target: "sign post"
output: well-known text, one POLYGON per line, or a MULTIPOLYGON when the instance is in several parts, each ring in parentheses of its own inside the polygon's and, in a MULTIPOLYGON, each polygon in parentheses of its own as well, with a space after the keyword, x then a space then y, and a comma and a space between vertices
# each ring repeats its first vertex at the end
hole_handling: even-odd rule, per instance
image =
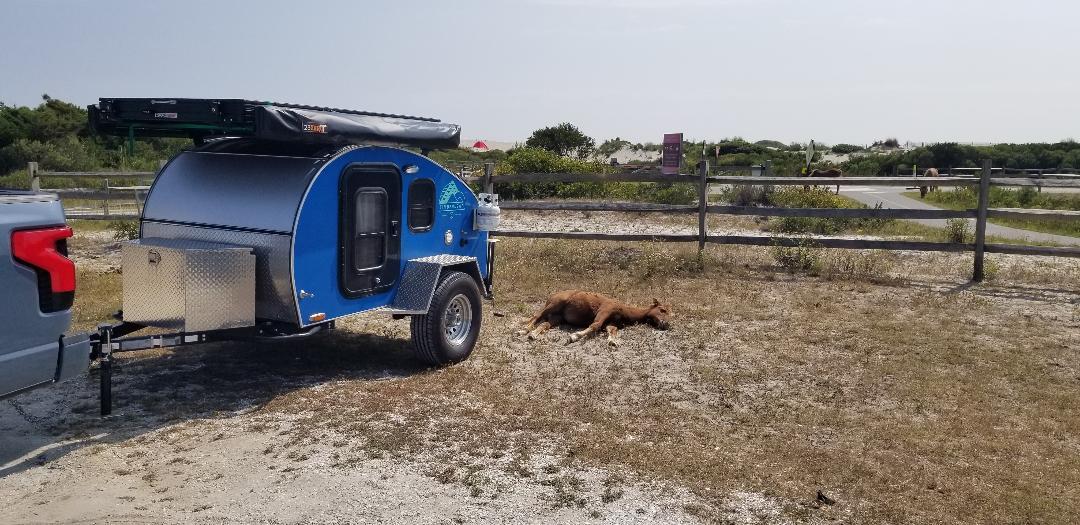
POLYGON ((677 175, 682 165, 682 143, 683 133, 664 134, 662 154, 661 171, 662 175, 677 175))
POLYGON ((806 162, 802 172, 803 176, 809 175, 813 159, 815 152, 815 144, 812 139, 806 149, 806 162))

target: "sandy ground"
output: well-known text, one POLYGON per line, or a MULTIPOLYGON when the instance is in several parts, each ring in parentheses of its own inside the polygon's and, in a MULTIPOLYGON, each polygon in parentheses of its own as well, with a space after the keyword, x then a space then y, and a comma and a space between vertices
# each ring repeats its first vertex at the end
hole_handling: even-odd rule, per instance
MULTIPOLYGON (((916 393, 891 393, 916 379, 893 367, 869 381, 857 370, 829 365, 851 352, 868 370, 894 362, 893 350, 912 338, 927 360, 933 331, 958 334, 945 348, 993 342, 997 355, 1019 355, 1027 343, 1005 328, 1010 321, 1026 323, 1042 383, 1069 392, 1080 379, 1080 360, 1069 348, 1080 343, 1079 262, 1054 258, 994 257, 995 271, 1018 281, 970 291, 962 282, 970 258, 950 254, 888 253, 867 270, 923 284, 902 287, 753 272, 754 257, 720 252, 714 264, 730 264, 742 279, 713 284, 679 274, 635 283, 608 281, 589 272, 622 268, 621 257, 647 269, 673 264, 665 250, 606 245, 603 252, 543 254, 556 243, 519 241, 553 266, 533 283, 501 274, 520 285, 485 306, 484 328, 474 357, 442 371, 422 368, 410 356, 407 321, 360 315, 304 344, 221 343, 180 349, 147 350, 121 355, 116 376, 116 412, 109 418, 98 417, 96 373, 0 403, 0 515, 4 523, 726 523, 927 522, 922 507, 960 508, 973 500, 955 485, 983 473, 969 464, 979 440, 940 445, 959 465, 938 466, 929 458, 916 474, 893 462, 906 451, 903 442, 886 444, 881 455, 856 458, 875 468, 900 495, 874 500, 850 472, 829 473, 898 429, 946 420, 968 401, 946 392, 912 406, 916 393), (655 294, 680 301, 678 328, 662 333, 640 326, 623 330, 617 349, 598 339, 568 347, 564 330, 552 330, 533 343, 514 335, 522 318, 542 303, 544 290, 587 281, 638 303, 655 294), (857 418, 867 413, 903 416, 851 438, 822 423, 857 418), (794 469, 781 458, 807 449, 812 459, 794 469), (968 339, 956 325, 978 325, 990 335, 968 339), (772 335, 796 322, 809 329, 779 337, 772 335), (814 497, 819 489, 840 502, 826 506, 814 497), (890 339, 907 326, 925 327, 906 337, 890 339), (915 478, 920 500, 901 490, 915 478), (957 312, 955 320, 942 317, 939 306, 957 312), (890 467, 907 479, 889 478, 890 467)), ((608 231, 681 231, 692 226, 625 215, 563 217, 549 214, 506 214, 507 226, 555 228, 589 226, 608 231)), ((78 233, 71 249, 81 268, 108 274, 118 268, 118 248, 110 233, 78 233)), ((968 376, 985 363, 963 364, 961 352, 944 364, 931 361, 918 375, 968 376)), ((1034 482, 987 479, 992 492, 1006 499, 1019 490, 1044 490, 1034 482)), ((1016 454, 1038 471, 1034 456, 1060 454, 1035 448, 1014 452, 1006 442, 993 442, 993 454, 1016 454)), ((1077 436, 1058 426, 1054 446, 1077 451, 1077 436)), ((1065 508, 1080 497, 1067 486, 1048 506, 1065 508)), ((1004 417, 1015 410, 994 397, 989 404, 1004 417)), ((753 223, 711 224, 743 233, 753 223)), ((1008 420, 987 423, 1025 430, 1008 420)))
MULTIPOLYGON (((4 523, 411 523, 686 523, 701 521, 684 510, 697 504, 694 494, 675 483, 635 479, 632 473, 576 464, 542 436, 530 436, 527 457, 490 449, 477 453, 466 469, 446 459, 447 449, 385 452, 380 444, 367 449, 347 433, 323 432, 315 444, 300 445, 292 436, 303 423, 304 415, 267 408, 279 394, 312 392, 354 381, 384 382, 423 373, 409 355, 407 320, 386 325, 385 318, 361 316, 345 324, 340 332, 383 333, 373 346, 384 346, 388 335, 396 349, 386 362, 369 363, 360 355, 345 364, 347 378, 340 377, 342 362, 296 366, 311 357, 289 347, 260 348, 239 343, 176 350, 148 350, 121 355, 116 376, 117 409, 108 419, 98 416, 96 370, 88 376, 0 402, 0 512, 4 523), (275 352, 268 362, 263 351, 275 352)), ((111 231, 78 231, 70 244, 70 254, 82 271, 118 273, 121 253, 111 231)), ((735 523, 783 522, 780 503, 769 496, 749 491, 734 491, 724 511, 735 523)), ((489 315, 489 323, 506 324, 509 319, 489 315)), ((512 339, 509 344, 523 350, 524 342, 512 339)), ((334 348, 341 341, 323 338, 334 348)))
MULTIPOLYGON (((698 234, 697 215, 665 216, 643 213, 528 211, 515 211, 503 213, 499 229, 504 230, 571 232, 594 232, 636 234, 698 234)), ((707 231, 709 235, 724 235, 767 236, 771 234, 760 229, 757 218, 746 216, 717 216, 708 218, 707 231)), ((838 234, 829 237, 851 239, 882 239, 878 236, 846 234, 838 234)), ((812 238, 824 236, 810 234, 805 236, 812 238)))
POLYGON ((115 239, 115 233, 109 230, 97 231, 82 231, 76 230, 76 234, 69 242, 69 256, 75 262, 77 269, 98 272, 117 272, 120 268, 120 242, 115 239))
MULTIPOLYGON (((400 417, 390 413, 372 419, 373 433, 358 436, 352 428, 327 428, 309 421, 318 404, 307 404, 302 398, 332 391, 352 397, 349 403, 370 403, 365 386, 396 381, 427 372, 412 361, 407 346, 407 321, 388 323, 380 316, 359 316, 311 348, 230 343, 176 350, 148 350, 122 355, 116 377, 117 406, 113 417, 98 417, 94 376, 84 377, 0 403, 0 511, 6 523, 404 523, 686 523, 698 521, 684 511, 696 498, 677 484, 633 480, 631 474, 575 464, 542 435, 529 435, 527 456, 495 448, 459 452, 452 441, 429 436, 431 448, 398 449, 397 435, 384 435, 382 426, 400 417), (384 333, 357 342, 353 333, 384 333), (342 345, 366 350, 340 356, 342 345), (460 454, 471 459, 463 468, 451 456, 460 454), (299 396, 279 407, 274 404, 283 397, 299 396)), ((778 506, 762 494, 732 494, 731 516, 779 516, 778 506)), ((433 426, 443 416, 429 414, 433 426)))

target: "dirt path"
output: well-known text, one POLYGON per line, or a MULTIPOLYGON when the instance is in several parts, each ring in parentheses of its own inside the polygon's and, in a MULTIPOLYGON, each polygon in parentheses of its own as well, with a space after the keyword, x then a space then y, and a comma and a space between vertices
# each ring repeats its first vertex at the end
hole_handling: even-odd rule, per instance
MULTIPOLYGON (((576 462, 555 436, 494 427, 470 437, 433 435, 431 428, 456 424, 434 410, 421 419, 381 409, 380 390, 395 384, 435 380, 440 373, 418 369, 407 348, 406 322, 386 323, 383 318, 362 316, 346 324, 340 333, 301 348, 224 344, 178 351, 152 350, 123 355, 119 362, 116 415, 103 420, 96 415, 96 382, 89 376, 0 404, 0 508, 6 523, 73 522, 96 523, 329 523, 553 523, 688 523, 698 521, 684 510, 699 504, 696 497, 676 484, 637 479, 624 469, 595 468, 576 462), (365 414, 345 421, 326 420, 326 395, 365 414), (403 434, 405 423, 415 430, 403 434)), ((780 516, 779 505, 760 494, 733 494, 730 505, 732 516, 780 516)), ((453 403, 475 403, 468 394, 453 403)), ((489 322, 498 325, 504 319, 489 315, 489 322)), ((427 402, 451 401, 440 396, 427 402)))

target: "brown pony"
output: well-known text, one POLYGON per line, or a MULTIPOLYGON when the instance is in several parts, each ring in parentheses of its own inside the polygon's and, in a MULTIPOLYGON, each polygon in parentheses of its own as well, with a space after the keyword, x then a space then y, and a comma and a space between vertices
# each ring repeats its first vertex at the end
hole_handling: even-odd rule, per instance
MULTIPOLYGON (((920 186, 919 189, 921 198, 925 198, 928 192, 933 191, 938 191, 938 186, 920 186)), ((924 173, 923 177, 939 177, 939 171, 935 168, 928 168, 924 173)))
POLYGON ((658 329, 665 330, 670 327, 670 316, 668 308, 655 299, 649 308, 638 308, 599 294, 577 290, 564 290, 553 294, 548 298, 544 308, 528 322, 526 330, 531 341, 547 330, 562 324, 585 328, 571 334, 570 343, 592 336, 602 328, 606 328, 609 344, 616 345, 617 328, 639 323, 647 323, 658 329))
MULTIPOLYGON (((818 177, 837 178, 843 176, 843 171, 837 168, 831 168, 826 170, 816 169, 806 175, 806 177, 818 177)), ((837 184, 836 193, 838 195, 840 191, 840 186, 837 184)), ((809 189, 809 185, 803 188, 809 189)))

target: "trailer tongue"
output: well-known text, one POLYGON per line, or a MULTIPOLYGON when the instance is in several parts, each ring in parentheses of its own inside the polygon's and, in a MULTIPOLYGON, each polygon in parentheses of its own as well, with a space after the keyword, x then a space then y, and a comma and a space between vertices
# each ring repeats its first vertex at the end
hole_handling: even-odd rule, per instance
POLYGON ((426 149, 457 147, 461 128, 435 119, 233 99, 104 99, 90 109, 91 127, 98 133, 123 136, 177 136, 194 138, 199 146, 174 157, 160 171, 148 195, 140 219, 140 239, 123 246, 123 309, 119 324, 103 324, 93 339, 93 356, 102 362, 102 414, 111 411, 111 353, 157 346, 176 346, 235 339, 296 340, 334 326, 335 320, 365 311, 410 318, 416 358, 435 366, 467 359, 476 343, 482 318, 481 297, 491 297, 494 251, 487 232, 498 225, 497 195, 475 194, 463 181, 425 156, 390 144, 426 149), (167 334, 132 336, 147 326, 167 330, 167 334))

